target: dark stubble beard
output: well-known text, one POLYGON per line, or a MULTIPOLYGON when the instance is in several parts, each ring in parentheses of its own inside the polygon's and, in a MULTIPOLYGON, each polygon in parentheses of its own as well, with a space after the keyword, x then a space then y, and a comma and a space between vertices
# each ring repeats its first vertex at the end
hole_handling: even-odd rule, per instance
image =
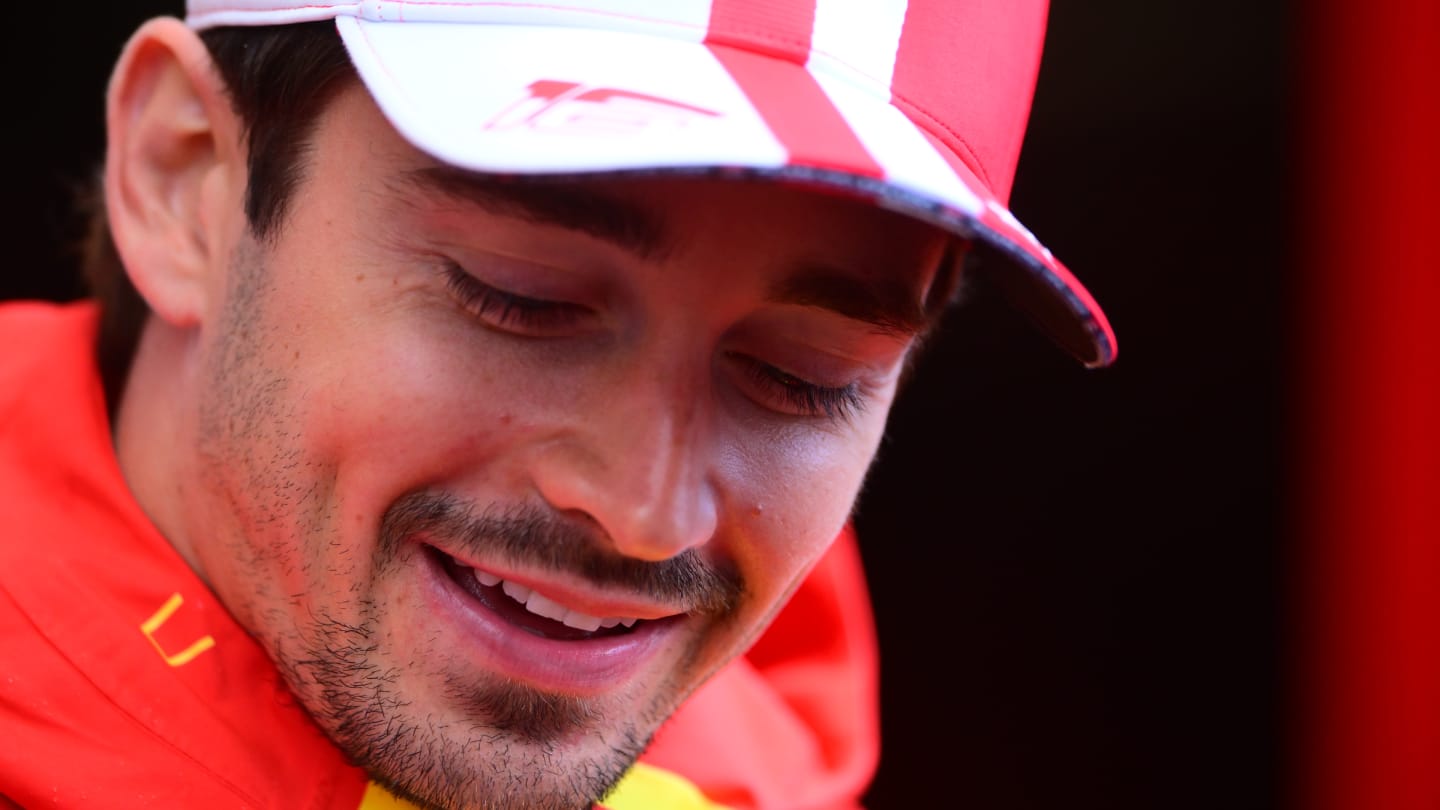
POLYGON ((317 619, 312 637, 318 644, 298 650, 280 649, 277 657, 285 676, 319 725, 346 755, 392 792, 423 807, 504 810, 581 810, 589 807, 615 785, 648 744, 652 718, 629 718, 603 733, 610 747, 603 755, 583 759, 562 756, 546 740, 582 729, 602 729, 609 720, 579 698, 545 693, 517 684, 494 680, 480 686, 445 678, 444 698, 453 711, 448 719, 416 712, 398 687, 398 673, 376 664, 376 622, 371 615, 355 626, 317 619))
MULTIPOLYGON (((416 492, 399 499, 384 515, 368 581, 359 583, 342 617, 311 602, 306 626, 283 629, 258 617, 270 606, 292 601, 261 573, 300 567, 330 582, 344 582, 357 572, 321 553, 335 530, 334 492, 301 481, 307 471, 283 426, 297 424, 291 379, 267 362, 266 348, 281 340, 281 330, 265 318, 267 297, 278 293, 264 266, 262 248, 252 242, 238 252, 231 276, 218 351, 209 369, 210 396, 202 407, 199 453, 209 461, 205 485, 243 494, 235 503, 252 503, 236 536, 224 538, 234 565, 253 571, 254 593, 230 595, 227 605, 259 638, 306 709, 337 746, 387 789, 424 807, 499 810, 585 810, 612 788, 645 748, 655 729, 686 695, 681 683, 663 683, 651 705, 622 717, 607 716, 593 700, 545 692, 493 676, 480 683, 459 680, 440 660, 425 661, 387 643, 381 620, 387 607, 370 597, 386 574, 413 560, 417 549, 405 539, 423 532, 445 537, 457 553, 486 554, 547 570, 568 571, 596 582, 683 601, 716 625, 726 624, 743 591, 735 573, 716 569, 692 552, 656 564, 601 553, 604 545, 586 531, 537 508, 481 511, 444 493, 416 492), (383 666, 382 650, 442 686, 449 717, 422 713, 400 689, 401 669, 383 666), (578 733, 604 740, 604 753, 583 759, 565 755, 557 743, 578 733), (293 528, 287 542, 253 542, 286 523, 293 528), (270 457, 258 457, 255 447, 274 447, 270 457)), ((693 669, 698 642, 679 660, 675 672, 693 669)))
MULTIPOLYGON (((342 750, 394 792, 424 806, 444 808, 483 807, 489 810, 578 810, 588 808, 614 786, 644 750, 654 732, 679 699, 681 686, 667 682, 645 711, 623 717, 608 716, 593 700, 548 692, 494 677, 479 685, 438 669, 429 676, 444 683, 445 706, 458 709, 450 720, 415 716, 396 687, 398 673, 382 669, 375 661, 379 618, 374 601, 362 602, 360 622, 350 625, 319 618, 313 638, 293 655, 281 651, 282 666, 317 720, 342 750), (605 753, 585 759, 560 755, 561 742, 582 733, 605 742, 605 753)), ((403 562, 409 538, 421 535, 444 538, 457 549, 548 569, 581 572, 590 580, 669 598, 685 598, 700 612, 723 617, 739 600, 739 581, 689 553, 655 564, 604 554, 584 530, 531 508, 477 511, 474 506, 447 494, 421 491, 402 497, 383 516, 372 578, 377 581, 403 562)), ((689 669, 697 650, 690 649, 678 669, 689 669)))

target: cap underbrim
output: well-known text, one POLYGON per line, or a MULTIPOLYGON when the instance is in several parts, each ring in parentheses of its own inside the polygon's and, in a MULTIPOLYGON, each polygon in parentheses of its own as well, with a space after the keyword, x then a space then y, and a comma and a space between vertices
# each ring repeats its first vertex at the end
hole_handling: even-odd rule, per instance
POLYGON ((473 171, 503 175, 690 174, 767 178, 835 189, 916 218, 976 243, 992 260, 985 262, 987 277, 1060 346, 1089 367, 1109 366, 1116 354, 1115 336, 1104 314, 1080 282, 1016 220, 960 158, 889 103, 887 92, 782 59, 671 36, 553 26, 410 22, 398 24, 340 16, 335 21, 357 71, 386 118, 408 141, 437 159, 473 171))

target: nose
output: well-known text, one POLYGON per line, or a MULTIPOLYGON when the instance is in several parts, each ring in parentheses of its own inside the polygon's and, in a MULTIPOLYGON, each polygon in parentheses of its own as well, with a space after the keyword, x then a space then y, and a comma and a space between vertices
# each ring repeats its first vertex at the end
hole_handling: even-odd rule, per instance
POLYGON ((574 428, 545 447, 532 472, 538 492, 556 509, 582 514, 601 528, 616 552, 641 560, 658 562, 707 543, 715 534, 719 520, 717 498, 711 477, 714 450, 706 381, 674 368, 649 364, 628 370, 622 378, 598 387, 605 394, 584 398, 583 415, 574 428))

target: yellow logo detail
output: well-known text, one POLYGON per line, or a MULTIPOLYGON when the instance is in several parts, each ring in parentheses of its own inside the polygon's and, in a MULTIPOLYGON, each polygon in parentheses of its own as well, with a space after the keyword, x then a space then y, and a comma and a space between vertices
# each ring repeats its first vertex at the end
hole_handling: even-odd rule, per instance
POLYGON ((182 651, 174 655, 168 654, 155 639, 154 635, 184 603, 183 597, 176 593, 151 617, 139 626, 141 631, 166 663, 173 668, 183 666, 214 646, 215 642, 212 636, 206 635, 182 651))
POLYGON ((712 802, 692 783, 677 774, 642 763, 636 763, 615 788, 600 804, 609 810, 727 810, 724 806, 712 802))
MULTIPOLYGON (((723 806, 712 802, 706 798, 694 784, 676 774, 638 762, 598 807, 598 810, 728 810, 723 806)), ((413 803, 395 796, 383 787, 373 782, 368 785, 357 810, 419 810, 413 803)))
POLYGON ((382 786, 372 782, 368 785, 357 810, 420 810, 417 806, 406 800, 395 796, 382 786))

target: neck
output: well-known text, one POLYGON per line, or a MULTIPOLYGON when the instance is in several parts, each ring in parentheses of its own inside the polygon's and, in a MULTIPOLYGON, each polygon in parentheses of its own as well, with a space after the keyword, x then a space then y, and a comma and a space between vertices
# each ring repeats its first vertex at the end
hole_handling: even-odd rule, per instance
POLYGON ((189 475, 196 447, 193 349, 195 330, 178 329, 152 316, 143 328, 129 372, 113 413, 113 436, 118 464, 134 497, 155 526, 200 577, 206 578, 191 537, 185 504, 192 495, 194 477, 189 475))

